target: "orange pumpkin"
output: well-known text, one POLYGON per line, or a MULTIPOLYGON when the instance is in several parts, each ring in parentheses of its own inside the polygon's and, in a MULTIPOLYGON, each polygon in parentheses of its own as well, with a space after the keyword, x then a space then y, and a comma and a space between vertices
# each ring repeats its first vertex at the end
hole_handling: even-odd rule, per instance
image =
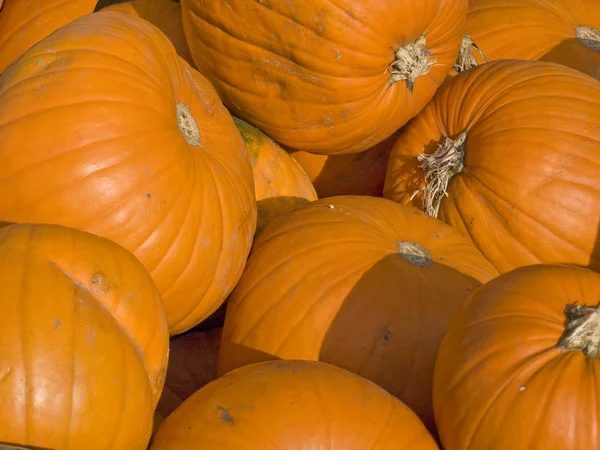
POLYGON ((364 152, 344 155, 333 155, 329 156, 291 150, 290 154, 299 162, 311 180, 319 197, 323 198, 341 195, 359 195, 382 196, 388 158, 391 150, 398 137, 397 132, 379 144, 364 152))
POLYGON ((109 11, 101 11, 81 18, 59 30, 32 48, 0 78, 0 219, 16 222, 39 222, 63 224, 105 236, 132 251, 150 271, 163 297, 171 334, 182 332, 200 322, 219 307, 239 279, 251 245, 256 223, 256 208, 252 170, 244 144, 229 114, 206 79, 177 56, 170 42, 158 29, 135 15, 109 11))
POLYGON ((0 317, 0 424, 0 442, 56 449, 145 449, 152 430, 152 414, 163 387, 168 351, 168 328, 158 292, 148 272, 134 256, 114 242, 83 232, 58 225, 6 225, 0 229, 0 303, 2 307, 0 317))
POLYGON ((431 405, 431 384, 437 347, 452 318, 472 291, 495 276, 497 272, 468 241, 453 229, 413 208, 400 206, 382 198, 351 196, 343 196, 319 200, 290 211, 266 228, 257 239, 242 278, 229 299, 219 359, 219 371, 223 373, 249 363, 276 358, 318 360, 339 366, 372 380, 400 399, 418 414, 429 428, 433 429, 431 405))
POLYGON ((533 61, 494 61, 461 74, 442 87, 430 105, 407 126, 391 152, 384 194, 388 198, 404 204, 411 203, 451 225, 470 238, 487 258, 502 273, 520 266, 541 263, 572 263, 600 269, 600 248, 597 244, 597 234, 600 221, 600 195, 597 188, 600 168, 600 82, 581 73, 560 65, 533 61))
POLYGON ((255 125, 276 141, 290 148, 324 154, 341 154, 365 151, 387 138, 423 108, 443 81, 454 63, 463 36, 467 10, 467 0, 382 0, 367 6, 363 0, 347 0, 335 4, 326 0, 314 0, 297 5, 289 2, 266 2, 259 4, 252 0, 232 0, 224 3, 210 0, 181 0, 184 30, 196 65, 211 82, 233 114, 255 125))
POLYGON ((276 143, 258 129, 240 119, 234 117, 235 124, 243 138, 252 164, 255 183, 255 194, 257 202, 257 222, 256 235, 260 232, 266 225, 283 213, 301 204, 316 200, 317 195, 311 181, 298 163, 276 143))
MULTIPOLYGON (((596 0, 471 0, 467 20, 467 33, 481 50, 488 60, 511 59, 539 60, 558 63, 571 67, 600 80, 600 3, 596 0)), ((480 63, 481 58, 475 54, 480 63)))
POLYGON ((163 423, 154 437, 150 450, 180 450, 193 448, 220 449, 256 449, 323 448, 353 450, 369 449, 434 450, 438 447, 423 425, 411 410, 373 383, 339 368, 326 364, 307 361, 274 361, 243 367, 212 382, 194 394, 163 423))
POLYGON ((181 8, 179 2, 174 0, 133 0, 122 3, 118 3, 102 8, 105 10, 111 10, 129 13, 137 15, 158 27, 173 43, 178 54, 188 62, 192 67, 194 66, 184 34, 181 15, 181 8))
POLYGON ((521 268, 494 280, 473 295, 450 328, 442 343, 435 369, 434 398, 436 419, 444 448, 457 450, 478 449, 495 450, 518 449, 548 449, 563 450, 600 448, 597 387, 600 383, 600 362, 598 358, 600 337, 600 311, 597 306, 600 295, 600 275, 584 268, 569 266, 538 265, 521 268))

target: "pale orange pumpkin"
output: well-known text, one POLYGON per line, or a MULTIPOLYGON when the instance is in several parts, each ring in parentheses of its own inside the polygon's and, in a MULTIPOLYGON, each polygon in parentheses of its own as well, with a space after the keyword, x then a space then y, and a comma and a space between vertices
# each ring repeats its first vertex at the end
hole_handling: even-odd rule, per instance
POLYGON ((101 11, 83 17, 62 28, 33 47, 0 78, 0 218, 7 221, 56 223, 83 229, 107 237, 132 251, 150 271, 161 293, 172 335, 187 330, 207 317, 221 305, 240 277, 251 245, 256 223, 256 205, 251 164, 242 139, 229 114, 208 81, 177 55, 167 37, 155 27, 135 15, 111 11, 101 11))
POLYGON ((152 430, 152 414, 163 387, 168 351, 168 329, 158 290, 144 266, 125 249, 107 239, 58 225, 6 225, 0 229, 0 343, 0 442, 23 446, 70 450, 91 449, 145 449, 152 430))

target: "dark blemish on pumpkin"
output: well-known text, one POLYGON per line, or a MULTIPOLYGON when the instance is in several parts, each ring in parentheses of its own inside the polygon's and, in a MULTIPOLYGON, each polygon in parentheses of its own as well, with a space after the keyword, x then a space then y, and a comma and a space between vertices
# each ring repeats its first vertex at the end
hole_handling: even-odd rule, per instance
POLYGON ((56 319, 54 325, 55 328, 57 328, 61 326, 62 324, 62 322, 58 319, 56 319))
POLYGON ((230 424, 234 424, 234 420, 233 419, 224 406, 218 405, 217 404, 217 409, 221 411, 220 417, 223 421, 228 423, 230 424))
POLYGON ((93 290, 98 293, 105 294, 109 291, 109 286, 107 282, 106 277, 100 272, 95 272, 92 276, 90 280, 91 285, 93 290))
POLYGON ((285 364, 281 363, 277 363, 276 365, 275 363, 275 367, 279 369, 282 369, 286 367, 285 364))
POLYGON ((147 193, 146 196, 148 199, 151 199, 152 197, 151 193, 147 193))
POLYGON ((42 65, 42 61, 40 60, 39 59, 36 63, 36 66, 38 66, 42 65))
POLYGON ((384 327, 384 333, 383 338, 384 342, 386 342, 390 339, 391 333, 387 328, 387 327, 388 326, 384 327))

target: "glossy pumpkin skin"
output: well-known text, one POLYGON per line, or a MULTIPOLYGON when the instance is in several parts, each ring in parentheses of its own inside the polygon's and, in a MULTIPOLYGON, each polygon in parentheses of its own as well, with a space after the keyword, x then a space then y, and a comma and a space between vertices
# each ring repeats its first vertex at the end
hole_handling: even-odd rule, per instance
POLYGON ((453 317, 469 294, 498 273, 468 241, 453 229, 415 209, 401 206, 387 200, 373 197, 341 196, 317 201, 290 211, 266 228, 257 239, 242 278, 229 299, 219 360, 220 374, 246 364, 275 358, 317 360, 337 365, 372 380, 403 401, 432 429, 431 386, 437 346, 453 317), (420 245, 430 252, 429 266, 423 267, 407 261, 400 251, 400 242, 409 242, 420 245))
POLYGON ((320 448, 355 450, 371 449, 376 450, 434 450, 438 447, 423 425, 411 410, 382 389, 367 380, 328 364, 306 361, 272 361, 242 367, 214 381, 198 391, 190 398, 163 423, 154 437, 150 450, 180 450, 192 448, 217 448, 225 450, 276 449, 304 450, 320 448))
POLYGON ((436 420, 444 448, 460 450, 546 449, 567 450, 599 447, 598 398, 593 394, 600 381, 600 361, 596 358, 586 357, 581 350, 567 350, 556 347, 565 331, 565 306, 574 303, 596 307, 600 295, 600 274, 575 266, 546 266, 540 265, 521 268, 497 278, 474 294, 453 324, 442 342, 435 370, 434 397, 436 420))
POLYGON ((190 54, 189 48, 184 35, 181 14, 181 7, 179 3, 173 0, 133 0, 128 2, 113 4, 102 9, 107 10, 119 11, 137 15, 158 27, 173 43, 178 54, 183 58, 194 68, 194 64, 190 54))
POLYGON ((7 221, 56 223, 83 229, 107 237, 132 251, 151 273, 162 295, 171 334, 176 334, 194 326, 216 310, 236 284, 248 255, 256 223, 256 210, 252 170, 244 144, 229 114, 208 82, 179 57, 166 37, 155 27, 132 14, 102 11, 84 17, 63 28, 28 51, 21 60, 0 78, 0 160, 0 217, 7 221), (194 121, 200 135, 187 137, 178 121, 194 121))
POLYGON ((235 124, 243 138, 252 164, 255 183, 255 194, 257 202, 257 224, 256 231, 257 235, 269 223, 283 213, 297 206, 317 199, 317 195, 311 181, 298 163, 275 142, 258 129, 240 119, 234 117, 235 124))
POLYGON ((6 0, 4 4, 0 4, 1 9, 0 14, 0 74, 4 71, 9 64, 26 52, 29 48, 61 27, 82 16, 93 12, 98 0, 71 0, 66 2, 62 0, 6 0))
POLYGON ((276 141, 290 148, 324 154, 356 153, 369 149, 389 136, 420 111, 431 98, 450 70, 455 60, 464 32, 468 0, 384 0, 368 6, 360 0, 345 0, 334 4, 324 0, 304 1, 301 6, 287 2, 266 2, 259 4, 251 0, 236 0, 223 3, 210 0, 182 0, 183 25, 192 56, 198 68, 212 83, 233 114, 256 126, 276 141), (405 80, 391 85, 390 67, 399 48, 413 43, 425 33, 429 61, 437 60, 427 74, 418 77, 411 92, 405 80))
MULTIPOLYGON (((431 155, 443 135, 455 138, 467 129, 464 161, 465 171, 451 178, 447 191, 449 196, 442 200, 438 217, 470 238, 487 258, 502 273, 520 266, 541 263, 571 263, 600 269, 600 251, 596 241, 600 219, 600 196, 596 188, 600 175, 600 82, 569 68, 554 64, 531 61, 494 61, 459 75, 442 87, 430 105, 407 126, 391 152, 384 192, 385 197, 407 205, 414 192, 425 185, 424 173, 418 166, 417 155, 423 152, 431 155)), ((419 194, 411 201, 414 206, 423 208, 423 195, 419 194)))
POLYGON ((311 180, 319 197, 322 198, 343 195, 365 195, 382 197, 387 164, 391 150, 398 137, 398 132, 394 134, 372 148, 364 152, 344 155, 333 155, 329 156, 299 151, 289 151, 295 160, 299 162, 311 180))
MULTIPOLYGON (((488 61, 503 59, 518 59, 547 61, 566 65, 600 80, 600 12, 600 2, 593 0, 471 0, 467 20, 467 33, 484 53, 488 61), (596 49, 586 46, 577 32, 579 26, 586 26, 597 30, 596 49)), ((475 52, 476 59, 481 62, 479 55, 475 52)))
POLYGON ((3 281, 0 290, 1 313, 0 382, 0 442, 46 448, 77 449, 145 449, 152 430, 152 414, 163 387, 168 355, 168 329, 159 294, 148 272, 134 256, 113 242, 78 230, 50 225, 10 225, 0 228, 0 273, 3 281))

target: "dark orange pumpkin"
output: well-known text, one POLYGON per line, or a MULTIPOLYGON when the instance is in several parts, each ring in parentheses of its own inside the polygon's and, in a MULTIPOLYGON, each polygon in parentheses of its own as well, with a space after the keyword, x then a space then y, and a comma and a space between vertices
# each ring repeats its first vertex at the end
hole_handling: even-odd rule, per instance
POLYGON ((132 251, 150 271, 162 295, 171 333, 180 333, 200 322, 219 307, 239 279, 249 252, 256 224, 256 207, 252 169, 244 144, 229 114, 208 81, 177 55, 167 37, 155 27, 135 15, 109 11, 101 11, 83 17, 62 28, 33 47, 0 78, 0 219, 15 222, 39 222, 63 224, 105 236, 132 251))
POLYGON ((168 351, 168 327, 158 291, 148 272, 134 256, 114 242, 78 230, 50 225, 9 225, 0 228, 0 305, 0 442, 39 448, 74 450, 89 449, 142 450, 146 448, 152 429, 152 414, 163 387, 168 351))

